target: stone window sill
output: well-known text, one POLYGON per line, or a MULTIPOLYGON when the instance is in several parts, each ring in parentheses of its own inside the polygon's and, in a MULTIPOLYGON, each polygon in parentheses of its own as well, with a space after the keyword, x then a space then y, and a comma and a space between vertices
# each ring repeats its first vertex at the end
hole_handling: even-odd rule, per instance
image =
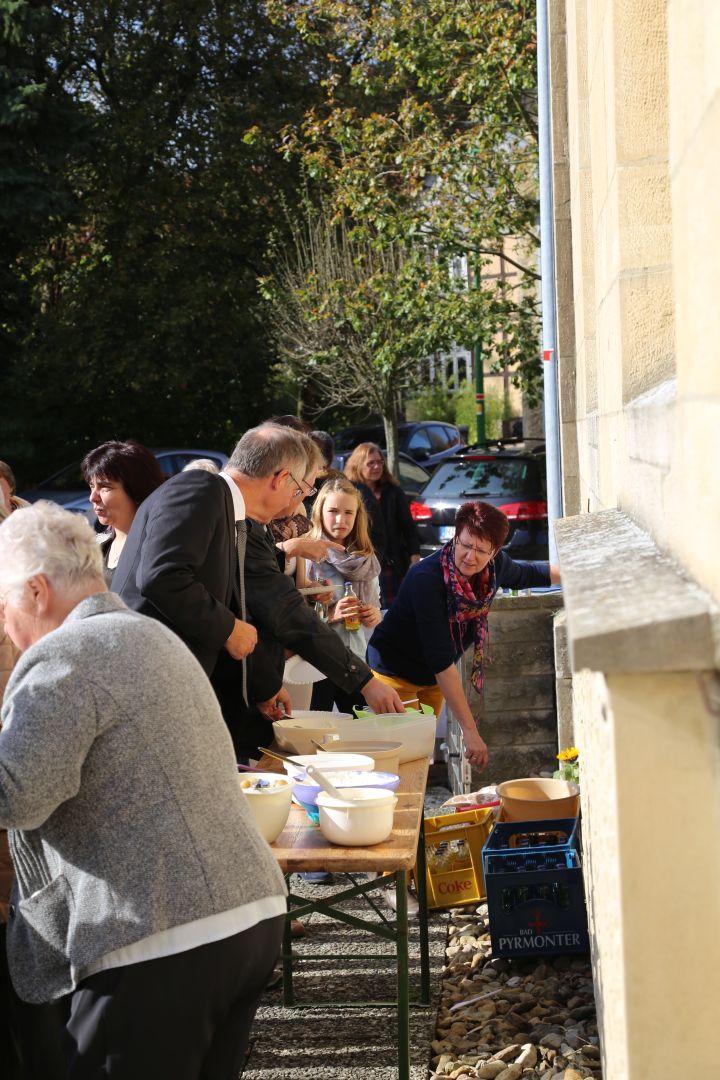
POLYGON ((686 576, 673 560, 659 551, 650 536, 620 510, 614 509, 557 520, 555 530, 561 571, 571 671, 586 669, 610 673, 634 673, 664 671, 708 670, 717 666, 720 655, 718 612, 712 598, 686 576))

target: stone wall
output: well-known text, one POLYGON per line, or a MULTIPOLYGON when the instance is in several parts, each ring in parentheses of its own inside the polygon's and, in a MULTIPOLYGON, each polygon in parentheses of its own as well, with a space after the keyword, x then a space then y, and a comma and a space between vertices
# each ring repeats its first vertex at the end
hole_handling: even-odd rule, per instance
MULTIPOLYGON (((489 749, 490 763, 484 774, 471 770, 469 782, 472 791, 486 784, 538 773, 556 767, 557 733, 553 631, 553 617, 562 605, 562 593, 548 592, 514 597, 503 595, 494 600, 489 619, 488 661, 485 666, 485 689, 483 702, 470 684, 471 650, 463 658, 462 675, 468 701, 489 749)), ((457 750, 460 726, 449 716, 453 751, 457 750)), ((453 790, 458 790, 460 781, 456 778, 453 790)))
POLYGON ((604 1075, 615 1080, 676 1076, 711 1077, 718 1072, 711 1004, 718 998, 720 959, 712 930, 720 917, 720 704, 718 606, 720 599, 720 485, 717 464, 720 453, 720 308, 718 296, 720 225, 720 3, 716 0, 549 0, 550 24, 559 373, 566 515, 556 529, 567 620, 568 658, 572 674, 574 739, 580 750, 586 884, 602 1038, 604 1075))

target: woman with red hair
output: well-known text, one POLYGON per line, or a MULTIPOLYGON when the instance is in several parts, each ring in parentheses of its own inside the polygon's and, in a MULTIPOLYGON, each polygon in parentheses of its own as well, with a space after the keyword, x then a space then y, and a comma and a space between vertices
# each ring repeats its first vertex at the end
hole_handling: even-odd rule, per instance
POLYGON ((377 678, 396 688, 402 700, 416 698, 439 714, 445 700, 462 727, 467 760, 481 770, 487 765, 488 751, 466 699, 455 663, 471 645, 474 649, 471 678, 475 688, 482 694, 484 654, 488 631, 488 612, 498 587, 521 588, 559 583, 559 570, 545 562, 516 562, 502 550, 509 528, 508 518, 499 509, 485 502, 463 503, 456 515, 456 530, 454 539, 410 569, 391 608, 375 630, 369 644, 368 662, 377 678))

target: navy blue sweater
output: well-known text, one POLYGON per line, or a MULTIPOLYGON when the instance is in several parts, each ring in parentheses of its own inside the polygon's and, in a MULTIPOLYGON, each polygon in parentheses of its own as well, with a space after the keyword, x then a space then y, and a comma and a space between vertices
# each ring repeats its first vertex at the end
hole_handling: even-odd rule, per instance
MULTIPOLYGON (((440 549, 410 568, 392 605, 370 639, 368 650, 368 664, 378 673, 402 678, 418 686, 428 686, 436 683, 436 675, 455 663, 474 639, 474 620, 463 624, 462 652, 450 633, 448 617, 447 591, 443 578, 440 549)), ((524 588, 550 585, 549 566, 547 562, 516 562, 502 550, 494 559, 497 588, 524 588)))

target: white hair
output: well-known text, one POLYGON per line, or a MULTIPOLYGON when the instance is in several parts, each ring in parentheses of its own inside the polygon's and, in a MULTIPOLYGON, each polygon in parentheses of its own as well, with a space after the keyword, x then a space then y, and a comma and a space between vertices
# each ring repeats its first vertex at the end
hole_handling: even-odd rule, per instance
POLYGON ((195 470, 201 470, 216 474, 220 471, 217 464, 212 459, 206 458, 198 458, 192 460, 185 465, 182 471, 185 472, 195 470))
POLYGON ((48 501, 41 501, 29 506, 18 509, 0 524, 0 589, 18 599, 30 577, 42 574, 56 587, 73 590, 81 585, 104 579, 102 555, 95 534, 88 522, 82 515, 70 512, 48 501))

